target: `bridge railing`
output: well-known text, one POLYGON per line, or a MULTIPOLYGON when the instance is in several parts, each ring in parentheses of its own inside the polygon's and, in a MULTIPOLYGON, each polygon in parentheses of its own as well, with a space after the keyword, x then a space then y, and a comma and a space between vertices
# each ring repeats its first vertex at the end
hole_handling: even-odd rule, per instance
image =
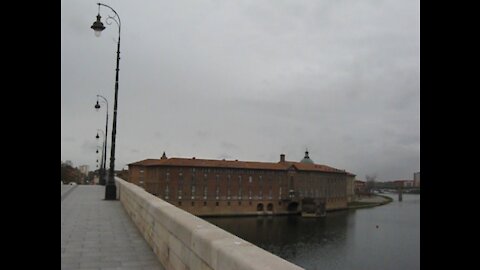
POLYGON ((233 270, 248 269, 254 270, 258 269, 293 270, 303 269, 236 236, 183 210, 176 207, 147 192, 141 188, 117 177, 116 182, 118 189, 118 196, 123 206, 159 259, 166 269, 229 269, 233 270))

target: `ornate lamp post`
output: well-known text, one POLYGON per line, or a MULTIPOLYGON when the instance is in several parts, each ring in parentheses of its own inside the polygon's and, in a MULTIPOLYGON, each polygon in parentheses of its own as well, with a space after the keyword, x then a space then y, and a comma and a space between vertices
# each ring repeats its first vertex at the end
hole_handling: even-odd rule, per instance
POLYGON ((101 18, 100 13, 100 6, 104 6, 110 9, 116 15, 112 16, 108 16, 106 20, 107 24, 110 24, 109 19, 113 20, 118 26, 118 35, 117 52, 116 67, 115 88, 114 111, 113 119, 112 136, 111 143, 110 166, 108 176, 108 180, 106 184, 105 193, 105 200, 116 200, 116 187, 114 179, 114 175, 115 149, 116 127, 117 111, 118 89, 119 70, 120 50, 120 41, 121 23, 120 18, 115 10, 109 6, 101 3, 97 3, 99 11, 96 20, 91 27, 95 32, 95 36, 100 36, 101 31, 102 31, 106 28, 100 20, 101 18))
POLYGON ((102 161, 103 167, 101 168, 102 172, 100 176, 100 185, 105 185, 106 183, 106 166, 107 148, 107 144, 108 124, 108 102, 106 98, 100 95, 97 95, 97 102, 94 108, 98 111, 101 107, 98 98, 102 98, 104 103, 106 104, 106 122, 104 138, 104 149, 102 155, 102 161))

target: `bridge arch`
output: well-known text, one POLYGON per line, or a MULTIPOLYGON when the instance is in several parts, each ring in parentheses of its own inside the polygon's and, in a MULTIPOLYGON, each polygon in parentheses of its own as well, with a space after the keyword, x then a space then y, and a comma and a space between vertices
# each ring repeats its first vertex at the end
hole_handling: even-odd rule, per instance
POLYGON ((298 211, 298 209, 299 203, 297 202, 292 202, 288 205, 287 210, 290 212, 294 212, 298 211))

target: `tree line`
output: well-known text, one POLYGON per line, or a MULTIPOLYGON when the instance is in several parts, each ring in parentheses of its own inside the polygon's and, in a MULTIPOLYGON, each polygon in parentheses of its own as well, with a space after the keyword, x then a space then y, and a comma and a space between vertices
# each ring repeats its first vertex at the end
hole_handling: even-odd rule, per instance
POLYGON ((64 184, 68 184, 72 182, 76 183, 77 184, 87 184, 91 182, 90 179, 93 179, 93 175, 92 177, 93 172, 89 172, 89 176, 82 173, 79 169, 74 167, 69 164, 62 161, 61 164, 61 180, 64 184))

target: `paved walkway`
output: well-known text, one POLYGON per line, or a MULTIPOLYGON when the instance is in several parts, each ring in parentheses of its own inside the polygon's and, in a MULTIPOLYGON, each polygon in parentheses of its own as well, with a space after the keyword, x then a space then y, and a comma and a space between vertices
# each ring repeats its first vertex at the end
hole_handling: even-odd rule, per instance
POLYGON ((105 186, 81 185, 78 186, 62 187, 61 216, 61 269, 66 270, 70 269, 97 270, 129 269, 133 270, 164 269, 157 258, 123 208, 120 201, 104 201, 105 186))
POLYGON ((73 191, 76 186, 77 188, 77 185, 62 185, 61 188, 61 199, 62 201, 67 197, 69 193, 73 191))

